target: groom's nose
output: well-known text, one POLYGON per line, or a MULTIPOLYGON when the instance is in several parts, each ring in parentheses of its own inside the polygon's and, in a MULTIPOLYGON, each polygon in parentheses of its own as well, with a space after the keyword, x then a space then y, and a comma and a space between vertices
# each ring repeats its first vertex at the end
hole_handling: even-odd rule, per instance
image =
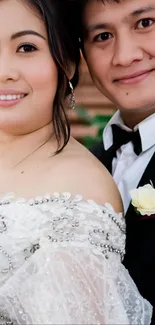
POLYGON ((126 32, 122 32, 115 40, 114 50, 113 59, 113 65, 116 66, 122 66, 127 67, 131 65, 134 61, 141 61, 143 58, 143 51, 140 45, 135 37, 133 37, 132 33, 126 32))

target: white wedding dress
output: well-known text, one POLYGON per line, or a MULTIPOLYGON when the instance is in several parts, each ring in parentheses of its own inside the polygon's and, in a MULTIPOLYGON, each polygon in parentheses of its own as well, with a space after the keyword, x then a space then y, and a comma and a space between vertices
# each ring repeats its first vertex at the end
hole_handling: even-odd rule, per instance
POLYGON ((39 197, 34 200, 15 199, 11 193, 0 199, 0 324, 12 325, 17 324, 98 324, 133 324, 150 324, 152 308, 148 302, 142 298, 127 271, 121 263, 124 255, 125 237, 125 225, 123 216, 114 212, 110 205, 100 206, 91 201, 85 201, 78 195, 73 199, 69 193, 60 194, 56 193, 51 196, 39 197))

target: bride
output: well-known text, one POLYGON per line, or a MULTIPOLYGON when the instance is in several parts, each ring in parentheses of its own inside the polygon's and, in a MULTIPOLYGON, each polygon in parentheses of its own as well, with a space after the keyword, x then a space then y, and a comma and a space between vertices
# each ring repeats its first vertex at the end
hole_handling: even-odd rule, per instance
POLYGON ((122 210, 121 199, 110 175, 91 154, 71 137, 64 106, 66 98, 71 90, 71 101, 74 106, 73 86, 78 82, 78 66, 80 58, 72 2, 63 0, 0 0, 0 177, 1 181, 0 194, 0 324, 150 324, 152 309, 149 303, 141 297, 128 272, 121 263, 125 247, 125 225, 122 210))

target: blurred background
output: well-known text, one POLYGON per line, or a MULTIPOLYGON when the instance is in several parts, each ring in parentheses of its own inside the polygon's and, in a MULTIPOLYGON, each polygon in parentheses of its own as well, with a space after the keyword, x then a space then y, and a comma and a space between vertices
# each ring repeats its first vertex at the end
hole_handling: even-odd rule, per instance
POLYGON ((80 74, 80 82, 75 92, 76 110, 69 110, 69 118, 71 122, 71 133, 75 138, 86 146, 86 147, 90 147, 97 142, 102 138, 103 129, 113 114, 116 110, 116 107, 105 97, 98 91, 92 81, 85 62, 83 58, 81 65, 80 74))

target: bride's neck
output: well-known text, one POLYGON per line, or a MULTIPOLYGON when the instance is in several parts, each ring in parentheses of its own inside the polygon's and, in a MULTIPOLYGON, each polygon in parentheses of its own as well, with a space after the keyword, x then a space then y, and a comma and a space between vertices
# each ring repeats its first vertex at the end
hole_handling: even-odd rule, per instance
MULTIPOLYGON (((51 123, 47 125, 31 133, 30 133, 23 135, 18 135, 18 136, 7 134, 3 132, 0 129, 0 165, 1 163, 4 165, 9 167, 13 167, 32 154, 38 149, 46 143, 48 142, 48 140, 52 138, 53 132, 52 124, 51 123)), ((53 136, 53 146, 55 149, 55 139, 53 136)))

